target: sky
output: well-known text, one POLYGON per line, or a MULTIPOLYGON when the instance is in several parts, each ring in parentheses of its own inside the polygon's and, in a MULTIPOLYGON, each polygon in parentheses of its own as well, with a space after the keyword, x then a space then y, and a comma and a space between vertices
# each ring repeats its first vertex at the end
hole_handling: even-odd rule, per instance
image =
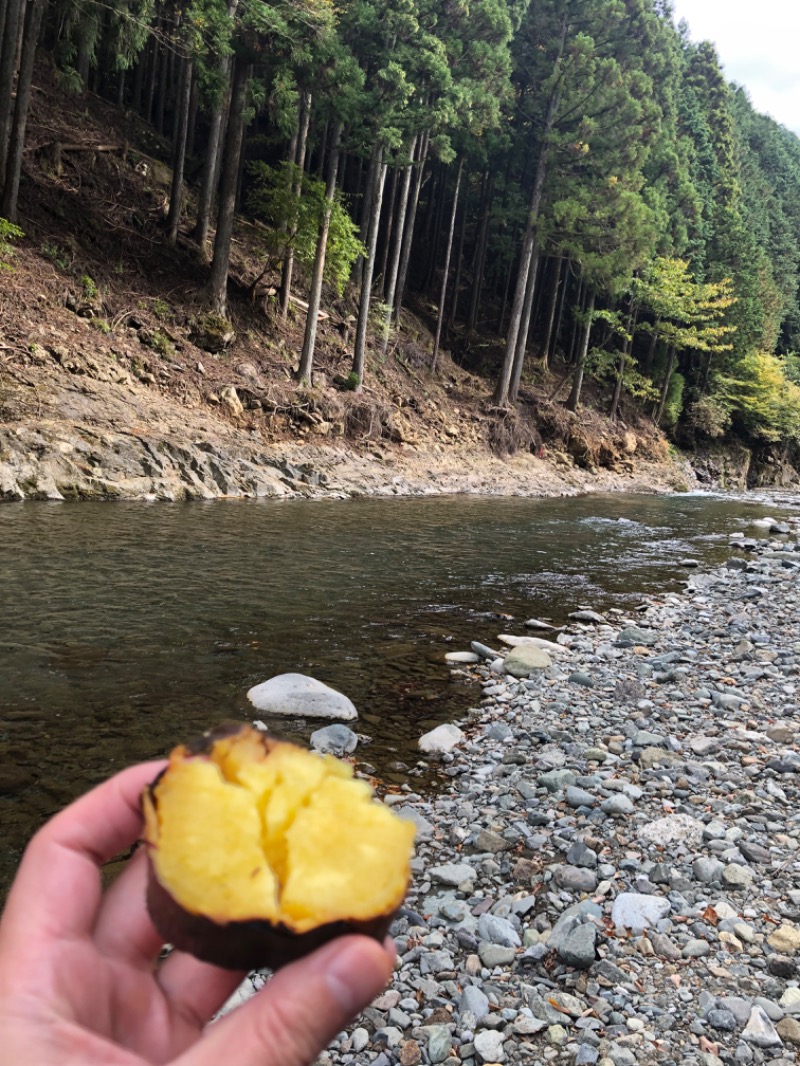
POLYGON ((690 26, 690 38, 695 41, 710 40, 714 42, 728 80, 746 86, 755 109, 770 115, 779 122, 800 135, 800 2, 795 0, 710 0, 673 0, 676 22, 684 18, 690 26))

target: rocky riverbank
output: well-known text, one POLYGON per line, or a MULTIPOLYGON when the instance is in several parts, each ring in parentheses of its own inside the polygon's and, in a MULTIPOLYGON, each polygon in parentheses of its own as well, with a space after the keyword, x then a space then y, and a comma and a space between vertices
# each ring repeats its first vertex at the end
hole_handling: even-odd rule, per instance
POLYGON ((589 411, 563 418, 563 432, 533 454, 529 442, 516 441, 514 454, 499 459, 493 435, 504 419, 485 410, 485 383, 447 362, 449 374, 429 382, 424 400, 395 366, 384 390, 361 398, 324 388, 299 393, 285 378, 286 366, 270 370, 256 361, 215 359, 185 343, 181 362, 158 360, 151 351, 146 371, 134 346, 97 335, 81 317, 59 327, 33 316, 13 348, 17 360, 0 365, 0 501, 77 499, 167 501, 249 498, 335 497, 461 493, 544 496, 610 491, 664 491, 694 487, 697 481, 688 461, 670 452, 665 439, 648 423, 631 430, 605 422, 589 411))
POLYGON ((393 930, 400 958, 392 985, 321 1057, 324 1064, 480 1066, 491 1063, 662 1064, 795 1062, 800 1041, 800 750, 798 746, 800 615, 798 519, 790 519, 762 541, 736 537, 730 561, 718 571, 690 576, 687 592, 644 605, 638 612, 572 620, 547 658, 515 649, 516 663, 477 645, 477 663, 452 667, 475 672, 484 697, 461 724, 464 736, 440 756, 453 786, 436 797, 401 794, 386 798, 419 827, 413 886, 393 930))
POLYGON ((683 491, 698 484, 688 462, 678 459, 640 460, 622 470, 579 468, 566 453, 551 453, 544 459, 525 452, 502 460, 483 450, 457 442, 439 448, 383 446, 357 449, 343 445, 269 444, 233 428, 214 434, 184 426, 126 430, 65 423, 0 428, 0 501, 83 499, 165 501, 235 498, 345 498, 363 496, 412 496, 454 494, 564 496, 588 492, 683 491))

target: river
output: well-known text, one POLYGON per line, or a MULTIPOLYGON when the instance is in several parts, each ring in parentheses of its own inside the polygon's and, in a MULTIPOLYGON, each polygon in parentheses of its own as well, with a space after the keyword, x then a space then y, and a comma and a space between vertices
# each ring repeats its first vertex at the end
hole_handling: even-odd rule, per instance
MULTIPOLYGON (((11 504, 0 508, 0 893, 13 871, 26 837, 51 813, 94 782, 133 761, 158 755, 221 720, 252 718, 245 692, 252 685, 284 670, 306 672, 344 691, 361 711, 357 728, 374 739, 358 752, 383 777, 402 781, 416 762, 415 740, 423 731, 468 709, 478 690, 451 678, 444 653, 467 648, 472 638, 494 645, 499 632, 525 632, 522 623, 532 616, 559 622, 578 605, 626 607, 680 585, 687 575, 680 562, 689 557, 704 565, 720 562, 729 553, 728 534, 771 510, 762 504, 697 495, 641 496, 613 495, 554 500, 476 497, 335 501, 249 501, 184 504, 11 504)), ((306 738, 315 724, 297 730, 306 738)))

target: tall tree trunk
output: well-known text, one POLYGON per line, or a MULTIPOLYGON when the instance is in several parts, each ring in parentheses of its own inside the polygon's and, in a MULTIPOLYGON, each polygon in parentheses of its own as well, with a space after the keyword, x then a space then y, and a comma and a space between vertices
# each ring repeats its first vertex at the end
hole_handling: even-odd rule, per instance
POLYGON ((585 286, 583 280, 579 278, 576 299, 575 310, 573 314, 573 325, 567 361, 568 365, 574 365, 577 357, 577 348, 579 333, 579 328, 580 314, 585 308, 585 286))
POLYGON ((439 200, 440 187, 444 166, 441 162, 433 161, 431 167, 430 195, 425 206, 423 232, 423 245, 429 249, 432 242, 439 200))
MULTIPOLYGON (((379 167, 374 152, 370 159, 369 165, 364 176, 363 160, 359 157, 358 161, 357 176, 356 198, 360 201, 358 206, 359 240, 362 246, 366 248, 369 241, 369 230, 372 219, 371 212, 371 206, 373 202, 376 177, 379 167)), ((359 255, 353 265, 351 272, 351 279, 354 286, 360 289, 362 285, 365 259, 364 255, 359 255)))
POLYGON ((190 80, 190 99, 188 117, 188 126, 186 140, 186 154, 190 157, 194 155, 197 126, 197 119, 199 108, 199 90, 198 79, 194 75, 193 61, 192 64, 192 76, 190 80))
POLYGON ((563 267, 563 277, 556 324, 549 357, 554 359, 558 349, 559 341, 562 335, 564 314, 567 303, 567 295, 569 287, 570 273, 570 265, 569 260, 565 257, 563 267))
POLYGON ((381 280, 382 295, 385 295, 388 263, 396 212, 398 188, 399 168, 394 165, 391 169, 391 180, 389 192, 386 198, 386 220, 384 228, 382 247, 381 265, 377 272, 378 276, 381 280))
POLYGON ((5 185, 8 156, 8 150, 14 113, 13 96, 14 81, 17 70, 17 48, 23 0, 7 0, 4 23, 2 25, 2 40, 0 40, 0 189, 5 185))
POLYGON ((609 419, 613 421, 616 419, 624 380, 624 372, 631 350, 637 315, 636 307, 631 307, 626 322, 626 334, 620 354, 616 370, 614 391, 608 415, 609 419))
POLYGON ((78 39, 77 47, 76 70, 80 78, 83 93, 89 88, 90 59, 91 58, 87 43, 86 27, 84 19, 81 19, 78 26, 76 35, 78 39))
POLYGON ((312 272, 303 346, 297 376, 302 381, 312 383, 314 353, 322 291, 329 230, 336 189, 336 185, 342 129, 342 123, 338 122, 334 130, 329 160, 326 188, 326 201, 316 247, 315 259, 312 272))
POLYGON ((565 260, 558 256, 554 261, 554 275, 547 321, 546 330, 542 353, 542 367, 545 372, 549 369, 549 357, 559 293, 561 288, 565 260))
MULTIPOLYGON (((192 234, 204 257, 208 238, 215 190, 217 185, 221 160, 221 147, 223 140, 224 119, 228 103, 225 91, 214 105, 211 117, 204 158, 198 202, 196 223, 192 234)), ((225 57, 229 67, 229 57, 225 57)))
POLYGON ((10 135, 2 197, 0 201, 0 215, 11 222, 16 222, 19 190, 27 119, 32 90, 32 79, 36 53, 46 0, 28 0, 25 12, 22 44, 19 65, 13 123, 10 135))
POLYGON ((227 308, 227 283, 234 218, 240 156, 244 137, 245 111, 252 65, 240 57, 234 61, 230 111, 226 133, 220 186, 216 236, 208 286, 208 296, 212 309, 224 318, 227 308))
POLYGON ((457 213, 459 196, 462 178, 464 161, 462 156, 459 162, 448 231, 445 257, 435 336, 431 370, 435 375, 441 337, 442 325, 444 320, 445 304, 448 286, 450 265, 457 213))
POLYGON ((361 390, 364 372, 367 333, 372 284, 376 254, 378 233, 386 171, 386 166, 383 160, 383 148, 378 148, 375 153, 376 164, 372 203, 370 213, 371 217, 368 234, 367 253, 362 274, 362 279, 352 372, 357 376, 357 391, 361 390))
POLYGON ((428 264, 422 287, 422 292, 428 292, 434 283, 435 272, 444 219, 447 187, 446 172, 446 167, 441 163, 435 214, 435 222, 432 241, 428 249, 428 264))
MULTIPOLYGON (((144 116, 147 122, 152 124, 158 71, 160 63, 160 55, 161 47, 158 36, 153 36, 151 40, 151 46, 149 50, 149 58, 147 75, 146 102, 144 116)), ((155 29, 159 29, 159 21, 157 21, 155 29)), ((162 28, 163 28, 163 20, 159 20, 162 28)))
POLYGON ((656 322, 653 325, 650 341, 642 368, 642 372, 645 377, 652 378, 657 345, 659 338, 658 327, 660 323, 656 322))
POLYGON ((131 94, 131 109, 137 114, 141 115, 144 78, 146 65, 147 47, 140 54, 135 67, 133 84, 131 94))
POLYGON ((530 327, 534 297, 537 287, 537 279, 539 255, 539 242, 538 235, 534 242, 534 247, 528 277, 528 281, 523 308, 509 387, 508 398, 511 403, 516 403, 527 349, 528 336, 530 327))
POLYGON ((463 265, 467 223, 467 203, 466 199, 461 211, 461 221, 456 259, 456 267, 451 304, 446 327, 446 334, 453 330, 457 314, 459 299, 463 265))
POLYGON ((656 425, 660 425, 665 409, 676 360, 676 350, 675 345, 670 344, 668 348, 667 364, 661 389, 660 397, 658 406, 654 421, 656 425))
POLYGON ((177 243, 183 197, 183 180, 185 164, 193 72, 193 61, 187 56, 182 61, 181 83, 176 115, 176 131, 169 211, 167 220, 168 242, 173 248, 177 243))
POLYGON ((4 38, 6 30, 6 16, 9 4, 9 0, 0 0, 0 52, 2 52, 4 38))
POLYGON ((489 231, 491 221, 495 181, 495 177, 493 173, 488 179, 485 190, 485 198, 481 207, 480 226, 473 272, 473 281, 471 293, 469 314, 467 324, 467 333, 471 335, 475 330, 477 323, 483 288, 489 231))
MULTIPOLYGON (((227 55, 218 58, 217 65, 220 85, 226 87, 221 89, 218 97, 213 106, 208 134, 197 207, 197 217, 192 236, 200 246, 201 254, 205 256, 205 248, 208 238, 212 208, 221 161, 222 131, 224 127, 224 118, 228 103, 232 57, 227 55)), ((239 0, 228 0, 228 18, 233 21, 239 0)))
POLYGON ((412 177, 414 173, 414 157, 419 135, 414 134, 411 140, 408 153, 409 163, 404 169, 400 191, 393 237, 393 245, 384 288, 384 297, 385 311, 383 325, 382 353, 385 354, 387 349, 394 301, 397 288, 402 249, 405 238, 405 231, 410 195, 412 177))
POLYGON ((559 74, 563 59, 568 26, 566 14, 562 21, 558 53, 554 64, 553 85, 548 103, 542 135, 542 139, 531 196, 509 326, 504 359, 493 397, 495 403, 502 406, 508 403, 510 381, 522 317, 522 313, 533 256, 538 220, 550 156, 550 140, 560 100, 561 84, 559 74))
POLYGON ((168 81, 170 54, 171 50, 166 44, 162 44, 158 69, 157 93, 155 111, 155 127, 158 133, 163 135, 164 131, 166 101, 168 92, 168 81))
MULTIPOLYGON (((301 108, 298 126, 298 135, 296 155, 293 161, 298 168, 298 177, 293 186, 293 195, 299 199, 302 189, 302 173, 304 169, 311 112, 311 105, 312 97, 310 91, 303 91, 301 98, 301 108)), ((279 300, 279 313, 281 318, 285 319, 288 313, 293 273, 294 253, 293 247, 290 246, 284 261, 282 272, 279 300)))
POLYGON ((585 364, 589 349, 589 344, 592 327, 592 321, 595 303, 595 293, 593 289, 589 293, 585 313, 585 321, 583 325, 579 355, 574 371, 571 391, 566 405, 567 409, 573 412, 577 411, 579 405, 584 375, 585 364))
POLYGON ((425 166, 427 158, 430 140, 430 134, 426 132, 423 136, 408 209, 399 263, 396 287, 394 297, 394 321, 399 324, 401 315, 415 227, 416 217, 425 166))
MULTIPOLYGON (((505 282, 503 290, 503 296, 500 315, 497 327, 497 333, 502 336, 504 331, 506 312, 508 308, 508 299, 515 260, 511 258, 508 263, 505 276, 505 282)), ((512 243, 516 242, 516 231, 512 243)))
POLYGON ((319 153, 317 159, 317 166, 316 175, 319 180, 325 173, 325 166, 326 152, 329 135, 329 122, 326 121, 321 134, 319 149, 319 153))

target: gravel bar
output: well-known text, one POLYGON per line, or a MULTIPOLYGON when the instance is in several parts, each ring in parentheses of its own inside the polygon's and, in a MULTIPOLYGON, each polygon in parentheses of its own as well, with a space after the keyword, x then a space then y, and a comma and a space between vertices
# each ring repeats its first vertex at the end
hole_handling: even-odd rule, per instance
POLYGON ((524 633, 498 635, 498 650, 475 644, 470 655, 452 656, 450 666, 481 681, 483 702, 442 739, 438 758, 453 784, 439 795, 423 797, 410 792, 385 798, 418 827, 413 887, 392 930, 400 956, 392 985, 321 1057, 324 1066, 387 1066, 570 1063, 606 1066, 795 1062, 800 1044, 800 759, 797 722, 800 663, 800 549, 797 518, 773 520, 760 541, 734 534, 729 563, 711 573, 690 572, 685 593, 667 595, 631 611, 573 618, 548 651, 535 620, 524 633))

